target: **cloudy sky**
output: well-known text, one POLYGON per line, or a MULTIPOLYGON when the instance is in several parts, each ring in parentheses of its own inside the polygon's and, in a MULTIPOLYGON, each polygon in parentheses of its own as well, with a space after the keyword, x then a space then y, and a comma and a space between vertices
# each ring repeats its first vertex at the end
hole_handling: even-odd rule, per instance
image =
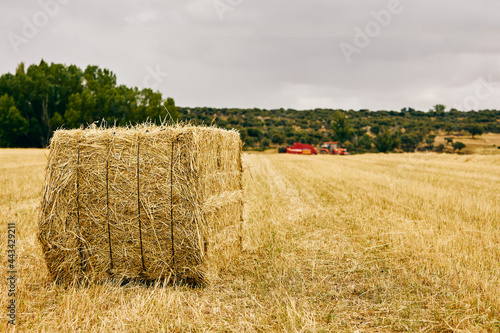
POLYGON ((39 63, 42 58, 48 62, 75 64, 83 68, 90 64, 108 68, 116 74, 120 84, 152 88, 172 97, 182 106, 286 108, 304 109, 317 108, 372 109, 400 110, 403 106, 427 110, 437 103, 466 110, 493 108, 500 109, 500 1, 494 0, 353 0, 172 0, 168 1, 152 0, 133 1, 129 0, 43 0, 37 1, 15 0, 1 0, 0 20, 0 73, 14 72, 20 62, 27 64, 39 63))

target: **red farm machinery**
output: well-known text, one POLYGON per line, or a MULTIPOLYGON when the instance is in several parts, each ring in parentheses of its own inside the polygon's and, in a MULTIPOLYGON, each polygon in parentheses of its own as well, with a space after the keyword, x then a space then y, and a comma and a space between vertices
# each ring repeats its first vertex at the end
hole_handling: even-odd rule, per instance
POLYGON ((295 144, 286 148, 286 153, 292 154, 315 155, 318 153, 317 151, 312 145, 299 143, 293 143, 295 144))
POLYGON ((324 142, 321 146, 320 154, 339 155, 349 155, 347 149, 338 147, 338 142, 324 142))
MULTIPOLYGON (((308 155, 315 155, 319 153, 312 145, 299 143, 295 142, 294 145, 284 148, 280 148, 277 150, 281 153, 295 154, 308 155)), ((320 154, 337 155, 349 155, 347 149, 338 147, 338 142, 325 142, 321 145, 320 154)))

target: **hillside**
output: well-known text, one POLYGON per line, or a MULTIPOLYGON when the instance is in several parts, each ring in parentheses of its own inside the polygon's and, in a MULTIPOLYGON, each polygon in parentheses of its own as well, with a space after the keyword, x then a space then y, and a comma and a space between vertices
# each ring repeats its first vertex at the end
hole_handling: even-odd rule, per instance
POLYGON ((298 142, 316 145, 328 141, 341 141, 348 150, 355 153, 390 151, 396 149, 411 152, 417 149, 432 151, 442 151, 438 144, 445 142, 434 141, 435 136, 459 138, 473 133, 500 133, 500 111, 488 110, 463 112, 455 110, 447 112, 443 111, 444 106, 436 105, 437 110, 417 111, 410 108, 399 111, 341 110, 326 109, 304 110, 281 109, 277 110, 253 109, 179 108, 181 119, 198 124, 214 124, 221 127, 239 129, 246 149, 261 149, 292 144, 298 142))

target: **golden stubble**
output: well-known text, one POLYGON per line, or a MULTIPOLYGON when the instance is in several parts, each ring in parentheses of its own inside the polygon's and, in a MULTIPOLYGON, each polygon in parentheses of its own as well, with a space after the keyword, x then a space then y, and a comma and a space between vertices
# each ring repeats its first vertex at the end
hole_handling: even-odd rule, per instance
MULTIPOLYGON (((44 150, 0 150, 0 169, 2 234, 6 235, 6 221, 15 221, 18 234, 18 331, 90 331, 303 331, 388 332, 397 331, 426 332, 445 331, 484 332, 500 330, 499 268, 500 256, 500 156, 433 154, 372 154, 352 156, 306 156, 244 154, 245 212, 243 254, 238 262, 219 279, 204 288, 192 288, 185 286, 147 286, 132 284, 122 287, 106 283, 83 287, 64 288, 51 282, 38 241, 36 224, 46 161, 44 150)), ((2 288, 0 298, 7 301, 6 288, 2 288)), ((0 248, 6 249, 6 237, 1 237, 0 248)), ((3 255, 1 267, 5 270, 7 257, 3 255)))

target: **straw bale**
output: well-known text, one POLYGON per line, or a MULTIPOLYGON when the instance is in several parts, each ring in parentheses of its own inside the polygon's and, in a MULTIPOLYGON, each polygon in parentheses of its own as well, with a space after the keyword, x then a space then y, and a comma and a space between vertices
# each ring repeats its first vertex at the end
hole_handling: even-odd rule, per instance
POLYGON ((220 270, 228 267, 241 250, 241 229, 243 202, 242 183, 241 142, 238 132, 211 127, 142 125, 128 128, 99 128, 95 126, 87 129, 57 130, 51 141, 43 193, 41 216, 39 223, 39 237, 49 271, 56 281, 64 283, 110 279, 130 279, 153 280, 174 278, 197 283, 205 283, 216 277, 220 270))

